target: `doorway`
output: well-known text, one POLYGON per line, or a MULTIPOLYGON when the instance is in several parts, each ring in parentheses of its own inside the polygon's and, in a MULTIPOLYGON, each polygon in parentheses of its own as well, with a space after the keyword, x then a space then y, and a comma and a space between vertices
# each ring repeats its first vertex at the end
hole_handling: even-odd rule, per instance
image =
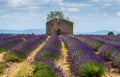
POLYGON ((57 35, 61 35, 61 30, 59 28, 57 31, 57 35))

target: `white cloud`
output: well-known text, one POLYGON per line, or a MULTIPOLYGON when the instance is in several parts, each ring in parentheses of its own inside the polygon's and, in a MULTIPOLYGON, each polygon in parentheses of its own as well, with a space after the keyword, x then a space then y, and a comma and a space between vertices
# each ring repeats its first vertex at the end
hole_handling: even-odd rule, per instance
POLYGON ((44 16, 38 13, 32 12, 32 11, 28 13, 27 14, 27 15, 19 12, 15 12, 10 14, 1 15, 0 18, 10 18, 19 19, 23 19, 28 18, 28 19, 32 17, 40 17, 44 16))
POLYGON ((72 15, 70 18, 70 19, 75 20, 80 20, 82 18, 80 16, 72 15))
POLYGON ((117 12, 116 15, 119 16, 120 16, 120 12, 117 12))
POLYGON ((79 8, 68 8, 67 10, 70 12, 79 12, 79 8))
POLYGON ((88 7, 94 5, 92 4, 80 3, 74 3, 76 2, 72 3, 66 2, 68 3, 62 3, 62 6, 69 7, 80 7, 78 8, 83 7, 88 7))
POLYGON ((91 0, 94 2, 98 2, 100 0, 91 0))
POLYGON ((24 17, 22 16, 24 15, 18 12, 14 12, 14 13, 2 15, 1 18, 18 18, 16 19, 21 18, 24 17))
POLYGON ((14 8, 16 7, 23 6, 27 6, 38 5, 41 6, 39 5, 52 4, 58 4, 62 3, 62 0, 7 0, 8 4, 12 7, 14 8))
POLYGON ((29 0, 7 0, 7 1, 11 7, 16 7, 28 4, 29 2, 29 0))
POLYGON ((105 11, 103 14, 104 17, 109 17, 107 13, 105 11))
POLYGON ((63 11, 72 12, 79 12, 80 10, 80 8, 93 6, 93 4, 88 4, 82 3, 72 2, 74 3, 70 2, 61 2, 60 4, 61 6, 63 11))
POLYGON ((102 0, 105 2, 111 2, 116 1, 118 0, 102 0))
POLYGON ((40 7, 38 6, 32 5, 34 6, 28 6, 24 7, 14 8, 14 10, 19 11, 29 11, 27 12, 31 11, 34 11, 40 9, 40 7))
POLYGON ((111 4, 110 3, 106 3, 106 4, 103 5, 107 7, 111 6, 111 4))
POLYGON ((62 3, 62 0, 30 0, 30 4, 33 5, 41 5, 52 4, 56 5, 57 3, 57 5, 62 3))

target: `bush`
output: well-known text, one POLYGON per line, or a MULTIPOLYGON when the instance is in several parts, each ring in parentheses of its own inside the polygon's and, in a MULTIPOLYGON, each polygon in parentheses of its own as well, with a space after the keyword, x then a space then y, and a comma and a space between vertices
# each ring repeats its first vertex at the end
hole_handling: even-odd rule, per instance
POLYGON ((112 32, 108 32, 108 35, 114 35, 114 33, 112 32))
POLYGON ((113 67, 117 67, 118 68, 119 67, 120 69, 120 54, 116 54, 113 59, 113 67))
POLYGON ((0 74, 4 72, 3 71, 5 68, 3 64, 0 64, 0 74))
POLYGON ((38 62, 40 63, 35 63, 35 65, 33 73, 33 77, 58 77, 60 76, 56 73, 58 72, 54 72, 56 71, 52 68, 54 67, 48 64, 43 62, 38 62))
POLYGON ((33 69, 33 65, 29 63, 26 64, 25 63, 19 71, 18 71, 14 77, 32 77, 33 73, 32 75, 33 69))
POLYGON ((51 57, 57 60, 59 59, 59 55, 56 54, 50 51, 46 51, 48 52, 44 52, 39 55, 40 58, 49 57, 51 57))
POLYGON ((11 61, 16 62, 23 61, 24 58, 22 58, 24 57, 16 53, 12 53, 8 54, 5 58, 5 62, 11 61))
POLYGON ((119 36, 120 36, 120 33, 116 34, 119 36))
POLYGON ((99 65, 101 64, 94 61, 90 60, 92 61, 87 61, 87 62, 79 66, 79 73, 78 71, 79 74, 77 75, 84 77, 101 77, 103 75, 105 75, 103 74, 107 71, 105 66, 103 65, 99 65))
POLYGON ((4 49, 2 48, 0 48, 0 53, 4 52, 4 49))

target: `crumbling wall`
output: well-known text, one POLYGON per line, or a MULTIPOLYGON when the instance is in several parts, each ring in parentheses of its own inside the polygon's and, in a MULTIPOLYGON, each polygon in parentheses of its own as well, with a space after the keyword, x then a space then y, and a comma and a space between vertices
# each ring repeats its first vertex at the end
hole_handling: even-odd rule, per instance
POLYGON ((60 29, 61 30, 61 34, 71 34, 72 36, 73 32, 73 23, 69 21, 63 19, 57 20, 59 19, 54 19, 46 23, 46 34, 49 35, 53 34, 57 34, 57 30, 60 29))

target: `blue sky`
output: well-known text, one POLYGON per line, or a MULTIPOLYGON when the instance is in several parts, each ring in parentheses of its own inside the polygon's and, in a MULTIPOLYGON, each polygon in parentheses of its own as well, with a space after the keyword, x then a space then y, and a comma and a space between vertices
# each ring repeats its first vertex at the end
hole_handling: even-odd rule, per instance
POLYGON ((0 29, 20 30, 31 29, 45 29, 46 20, 47 14, 51 11, 53 11, 58 10, 63 12, 65 16, 65 18, 69 17, 69 20, 73 22, 74 22, 74 32, 92 32, 102 30, 113 30, 120 31, 120 0, 0 0, 0 29))

